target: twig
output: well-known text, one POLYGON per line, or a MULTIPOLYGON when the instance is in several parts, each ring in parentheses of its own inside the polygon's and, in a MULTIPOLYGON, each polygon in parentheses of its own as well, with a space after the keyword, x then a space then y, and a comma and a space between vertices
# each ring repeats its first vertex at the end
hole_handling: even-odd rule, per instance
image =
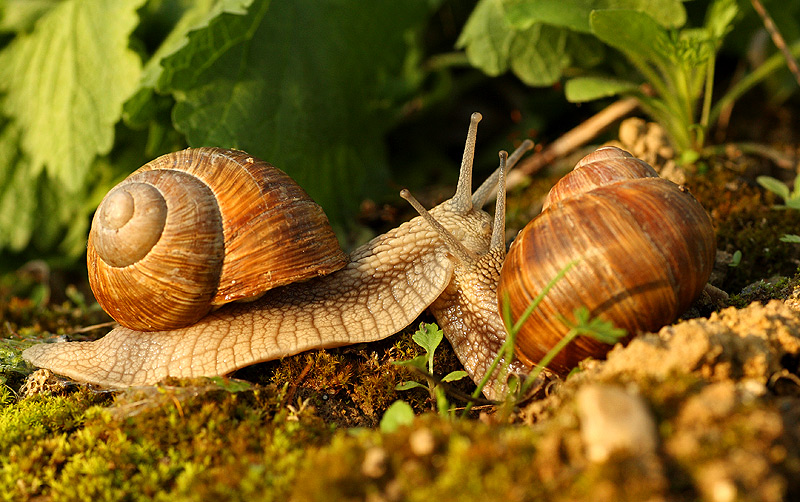
POLYGON ((291 385, 286 396, 284 400, 285 403, 292 403, 296 392, 298 388, 301 383, 305 378, 314 365, 314 361, 312 358, 308 358, 307 363, 301 372, 291 385))
POLYGON ((571 152, 591 140, 612 123, 622 117, 632 112, 638 105, 638 100, 632 97, 628 97, 615 102, 580 124, 557 139, 544 149, 521 162, 517 168, 509 173, 507 179, 507 188, 512 188, 520 183, 528 176, 532 175, 554 160, 571 152))
POLYGON ((775 45, 782 53, 787 62, 787 66, 794 76, 800 86, 800 69, 796 60, 789 50, 780 32, 769 14, 764 7, 760 0, 751 0, 753 7, 762 18, 765 28, 769 33, 775 45))
POLYGON ((109 328, 113 327, 117 325, 117 321, 111 321, 107 322, 83 327, 72 330, 69 334, 80 334, 96 330, 98 329, 109 328))
POLYGON ((709 146, 704 149, 705 154, 722 155, 726 154, 730 157, 731 148, 735 152, 746 154, 757 155, 771 161, 777 166, 783 169, 795 170, 798 161, 792 156, 778 150, 768 145, 759 143, 749 142, 741 142, 737 143, 727 143, 719 145, 709 146))

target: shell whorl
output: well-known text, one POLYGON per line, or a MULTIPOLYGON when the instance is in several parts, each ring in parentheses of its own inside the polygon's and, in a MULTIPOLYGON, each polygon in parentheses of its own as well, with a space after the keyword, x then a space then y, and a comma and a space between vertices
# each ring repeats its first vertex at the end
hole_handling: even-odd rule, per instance
POLYGON ((167 205, 160 191, 155 187, 146 183, 130 183, 115 188, 106 196, 98 208, 92 228, 95 248, 100 258, 115 267, 125 267, 143 258, 160 238, 165 225, 167 213, 167 205), (137 235, 138 239, 122 238, 123 235, 137 235))

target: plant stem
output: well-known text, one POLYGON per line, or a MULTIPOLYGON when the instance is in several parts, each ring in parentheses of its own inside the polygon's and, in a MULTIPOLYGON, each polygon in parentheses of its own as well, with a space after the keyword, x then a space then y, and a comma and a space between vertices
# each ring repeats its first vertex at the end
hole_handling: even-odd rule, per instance
POLYGON ((716 57, 716 52, 713 52, 707 64, 706 78, 704 87, 703 106, 700 121, 700 126, 703 128, 704 132, 708 130, 712 99, 716 57))
POLYGON ((798 68, 798 64, 793 55, 789 50, 780 32, 769 14, 764 7, 760 0, 751 0, 753 7, 761 17, 766 29, 770 34, 775 46, 780 50, 784 57, 787 65, 789 69, 794 76, 800 86, 800 68, 798 68))
POLYGON ((558 158, 568 154, 579 147, 588 142, 615 121, 631 113, 640 104, 636 97, 628 97, 616 101, 569 131, 565 133, 541 151, 534 154, 519 163, 517 167, 508 174, 506 187, 509 191, 527 177, 535 173, 558 158))
MULTIPOLYGON (((714 123, 718 118, 721 111, 735 101, 745 93, 765 79, 774 72, 781 68, 785 63, 783 54, 776 53, 765 61, 764 63, 748 75, 741 79, 736 85, 729 89, 715 105, 710 112, 709 123, 714 123)), ((800 55, 800 39, 791 45, 788 49, 791 54, 796 57, 800 55)))
MULTIPOLYGON (((558 272, 554 278, 550 280, 538 295, 534 299, 516 323, 511 326, 510 300, 506 297, 500 304, 504 324, 507 332, 507 336, 486 372, 471 396, 474 399, 478 398, 491 377, 495 372, 501 360, 504 361, 499 373, 501 378, 506 374, 508 366, 513 358, 513 351, 517 337, 522 325, 537 307, 552 288, 559 281, 580 261, 576 259, 570 262, 558 272)), ((466 417, 473 405, 473 401, 469 401, 463 411, 462 416, 466 417)), ((535 374, 537 377, 541 370, 535 374)))

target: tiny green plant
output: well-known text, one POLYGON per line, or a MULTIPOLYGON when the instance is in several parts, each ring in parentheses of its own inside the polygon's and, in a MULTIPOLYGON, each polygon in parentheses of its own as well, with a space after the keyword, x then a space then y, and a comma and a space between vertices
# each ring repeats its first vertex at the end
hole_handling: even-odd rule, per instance
POLYGON ((731 261, 728 265, 731 267, 737 267, 741 264, 742 254, 741 250, 736 250, 733 254, 731 261))
MULTIPOLYGON (((800 211, 800 174, 794 179, 793 189, 790 191, 789 187, 779 180, 768 176, 759 176, 756 180, 759 185, 781 197, 784 201, 784 205, 775 205, 774 209, 792 209, 800 211)), ((785 234, 779 239, 784 242, 800 243, 800 235, 792 234, 785 234)))
MULTIPOLYGON (((406 381, 396 387, 397 390, 408 390, 416 388, 423 388, 427 389, 439 413, 444 416, 449 416, 451 412, 451 407, 444 390, 433 378, 426 375, 434 375, 434 356, 437 348, 443 340, 443 331, 434 323, 422 323, 412 337, 415 343, 424 349, 425 353, 409 360, 397 361, 393 364, 414 367, 426 376, 426 383, 415 381, 406 381)), ((460 380, 468 375, 463 369, 449 373, 441 378, 441 382, 450 382, 460 380)))

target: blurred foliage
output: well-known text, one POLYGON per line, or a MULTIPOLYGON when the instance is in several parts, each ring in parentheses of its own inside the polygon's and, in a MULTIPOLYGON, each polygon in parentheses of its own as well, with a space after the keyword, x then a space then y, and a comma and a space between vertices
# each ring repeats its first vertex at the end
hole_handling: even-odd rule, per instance
MULTIPOLYGON (((155 156, 189 146, 216 146, 243 149, 287 171, 324 207, 346 247, 363 238, 356 216, 365 217, 361 201, 395 200, 399 182, 420 188, 454 180, 467 117, 475 109, 484 112, 476 177, 495 167, 495 152, 527 137, 551 140, 592 113, 597 107, 572 105, 564 99, 564 82, 569 96, 579 78, 613 77, 614 84, 590 98, 622 92, 643 80, 619 55, 631 47, 618 47, 598 33, 602 17, 614 32, 632 16, 645 16, 659 27, 649 38, 670 41, 679 49, 686 36, 699 37, 710 5, 725 5, 737 15, 717 21, 713 51, 696 50, 703 60, 718 49, 750 66, 754 41, 764 28, 746 0, 647 1, 625 0, 468 0, 292 0, 0 0, 0 272, 42 258, 53 269, 75 267, 83 255, 91 214, 110 187, 155 156), (724 45, 717 44, 731 27, 724 45)), ((776 20, 788 41, 798 40, 800 0, 780 2, 782 15, 776 20)), ((765 82, 775 99, 791 95, 777 74, 765 82)), ((626 35, 648 52, 645 38, 626 35)), ((674 130, 694 127, 694 118, 674 130)), ((773 54, 769 46, 761 61, 773 54)))
MULTIPOLYGON (((755 61, 752 70, 712 105, 717 57, 727 37, 735 39, 740 58, 752 47, 741 42, 753 40, 764 25, 750 22, 752 17, 760 20, 748 1, 722 0, 683 3, 679 0, 481 0, 466 25, 458 43, 465 51, 470 63, 492 76, 509 70, 530 86, 545 86, 565 80, 565 96, 571 102, 585 102, 618 95, 634 95, 649 115, 663 126, 685 161, 692 162, 702 155, 709 127, 714 124, 722 112, 744 93, 786 65, 781 54, 755 61)), ((800 1, 767 2, 779 16, 778 24, 796 56, 800 54, 800 1)), ((796 91, 796 84, 791 84, 792 93, 796 91)))

